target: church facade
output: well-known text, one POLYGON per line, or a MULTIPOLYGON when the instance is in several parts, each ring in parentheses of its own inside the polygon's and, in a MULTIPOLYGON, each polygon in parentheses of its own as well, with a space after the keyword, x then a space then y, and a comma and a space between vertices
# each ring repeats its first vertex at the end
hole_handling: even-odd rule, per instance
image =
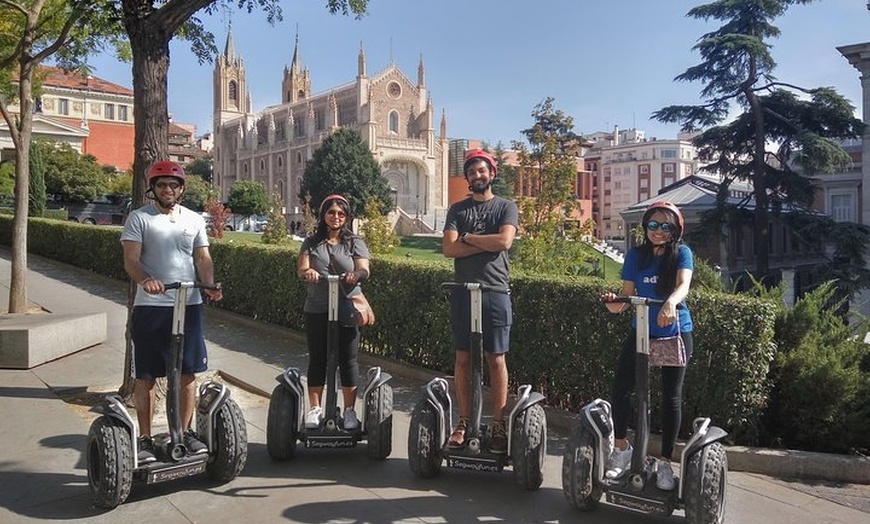
POLYGON ((270 193, 277 192, 285 204, 285 214, 288 220, 301 220, 302 206, 299 194, 305 167, 322 141, 339 128, 349 128, 358 132, 380 165, 382 174, 395 194, 395 204, 404 212, 424 219, 446 209, 448 193, 448 145, 445 116, 441 117, 439 132, 436 136, 434 107, 425 84, 425 71, 421 57, 415 84, 393 63, 374 75, 368 77, 364 49, 359 50, 357 76, 350 82, 313 94, 309 69, 302 66, 297 39, 291 64, 284 68, 280 102, 255 113, 252 108, 243 59, 237 53, 230 33, 222 55, 217 58, 214 73, 214 182, 225 202, 234 181, 253 180, 261 182, 270 193))

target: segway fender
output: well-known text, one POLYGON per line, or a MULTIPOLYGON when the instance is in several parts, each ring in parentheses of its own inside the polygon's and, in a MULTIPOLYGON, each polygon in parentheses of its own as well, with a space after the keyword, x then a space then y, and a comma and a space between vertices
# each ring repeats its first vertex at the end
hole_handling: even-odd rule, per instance
POLYGON ((707 429, 706 433, 697 440, 691 443, 691 446, 687 446, 686 457, 714 442, 723 440, 729 434, 724 430, 715 426, 711 426, 707 429))
POLYGON ((368 369, 368 379, 364 394, 364 398, 372 391, 386 383, 392 378, 390 374, 382 371, 379 365, 368 369))
POLYGON ((438 416, 438 431, 437 440, 443 447, 452 428, 452 410, 447 381, 439 376, 431 380, 424 388, 424 398, 435 409, 438 416))
POLYGON ((276 381, 283 386, 293 391, 301 394, 302 385, 300 368, 293 367, 289 367, 276 377, 276 381))
POLYGON ((106 395, 105 403, 94 406, 91 410, 105 416, 111 417, 120 421, 131 430, 131 434, 135 441, 136 436, 135 425, 133 419, 124 405, 123 400, 117 393, 106 395))

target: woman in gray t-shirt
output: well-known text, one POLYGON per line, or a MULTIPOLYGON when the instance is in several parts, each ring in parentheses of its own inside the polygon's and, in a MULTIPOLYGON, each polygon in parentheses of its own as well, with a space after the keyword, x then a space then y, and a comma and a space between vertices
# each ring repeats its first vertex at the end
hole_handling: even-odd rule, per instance
MULTIPOLYGON (((324 274, 345 274, 341 287, 344 294, 353 295, 361 292, 359 284, 369 277, 369 252, 364 240, 352 234, 350 212, 348 200, 340 195, 330 195, 321 203, 316 232, 303 242, 298 259, 298 275, 308 283, 304 308, 309 356, 308 377, 308 393, 310 408, 305 418, 306 428, 318 428, 323 418, 321 403, 326 378, 327 352, 327 328, 328 286, 324 274)), ((355 430, 361 425, 354 409, 358 384, 359 368, 357 357, 359 346, 359 329, 356 325, 348 326, 341 325, 339 329, 339 351, 338 360, 344 404, 343 426, 345 430, 355 430)))

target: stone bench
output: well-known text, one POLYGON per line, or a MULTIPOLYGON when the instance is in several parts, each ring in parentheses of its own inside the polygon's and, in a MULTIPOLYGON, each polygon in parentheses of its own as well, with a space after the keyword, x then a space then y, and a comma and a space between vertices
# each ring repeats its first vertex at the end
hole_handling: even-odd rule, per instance
POLYGON ((107 313, 77 314, 54 314, 50 313, 28 314, 6 314, 0 314, 0 368, 28 369, 106 341, 107 337, 107 313))

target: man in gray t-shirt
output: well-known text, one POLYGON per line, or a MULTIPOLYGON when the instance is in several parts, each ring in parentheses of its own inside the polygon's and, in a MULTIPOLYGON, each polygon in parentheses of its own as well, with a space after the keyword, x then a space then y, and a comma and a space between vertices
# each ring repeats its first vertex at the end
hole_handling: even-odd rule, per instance
MULTIPOLYGON (((472 193, 470 197, 452 205, 448 211, 443 236, 443 254, 454 259, 454 281, 462 283, 478 283, 507 290, 509 282, 509 264, 508 253, 518 228, 518 210, 515 202, 493 195, 492 184, 497 172, 497 164, 492 155, 482 150, 471 150, 465 156, 464 173, 472 193)), ((503 454, 507 453, 507 439, 504 411, 507 400, 508 374, 505 357, 508 350, 512 312, 509 294, 500 292, 484 292, 482 298, 483 343, 490 374, 493 412, 492 453, 503 454)), ((451 299, 451 321, 454 346, 456 350, 454 373, 461 420, 449 438, 448 445, 452 448, 461 448, 465 443, 465 433, 471 412, 470 357, 470 309, 468 292, 454 289, 451 299)))

